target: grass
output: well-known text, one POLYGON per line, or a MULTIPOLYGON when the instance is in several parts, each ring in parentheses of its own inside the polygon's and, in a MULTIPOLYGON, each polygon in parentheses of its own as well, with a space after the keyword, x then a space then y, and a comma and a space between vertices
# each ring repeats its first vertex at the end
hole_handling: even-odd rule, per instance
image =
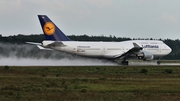
POLYGON ((24 66, 20 67, 16 67, 10 66, 7 70, 2 66, 0 69, 0 101, 33 101, 142 101, 146 100, 151 101, 158 100, 169 101, 180 100, 180 66, 91 66, 63 66, 51 67, 53 66, 45 67, 26 67, 24 66), (149 71, 145 73, 141 73, 142 70, 146 70, 149 71), (172 73, 167 72, 172 70, 172 73))

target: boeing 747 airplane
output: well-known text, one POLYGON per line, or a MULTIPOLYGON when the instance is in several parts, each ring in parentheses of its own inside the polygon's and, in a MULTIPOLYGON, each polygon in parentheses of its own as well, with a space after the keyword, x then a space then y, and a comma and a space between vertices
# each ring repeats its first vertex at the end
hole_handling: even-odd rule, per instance
POLYGON ((158 59, 157 64, 160 64, 160 58, 164 56, 169 54, 172 51, 170 47, 163 42, 162 41, 152 40, 134 40, 118 42, 97 42, 77 41, 73 41, 64 34, 46 15, 38 15, 39 20, 41 24, 45 37, 45 40, 41 43, 27 42, 27 43, 36 45, 41 49, 56 50, 64 52, 81 56, 97 58, 101 58, 109 60, 113 60, 121 59, 122 61, 121 63, 124 65, 128 65, 128 61, 127 60, 133 57, 144 61, 148 60, 152 60, 156 57, 158 59))

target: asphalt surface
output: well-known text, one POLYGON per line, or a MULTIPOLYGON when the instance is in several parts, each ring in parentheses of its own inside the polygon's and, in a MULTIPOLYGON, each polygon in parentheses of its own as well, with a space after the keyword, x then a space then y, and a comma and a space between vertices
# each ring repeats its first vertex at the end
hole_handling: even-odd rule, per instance
MULTIPOLYGON (((87 60, 81 59, 63 59, 59 60, 47 59, 37 59, 21 58, 22 59, 16 58, 1 58, 0 61, 0 66, 7 66, 5 65, 12 66, 123 66, 119 64, 106 61, 103 61, 95 59, 96 60, 88 59, 87 60)), ((129 66, 180 66, 180 63, 162 63, 159 65, 157 65, 156 61, 145 61, 147 62, 141 61, 130 61, 129 64, 129 66)))

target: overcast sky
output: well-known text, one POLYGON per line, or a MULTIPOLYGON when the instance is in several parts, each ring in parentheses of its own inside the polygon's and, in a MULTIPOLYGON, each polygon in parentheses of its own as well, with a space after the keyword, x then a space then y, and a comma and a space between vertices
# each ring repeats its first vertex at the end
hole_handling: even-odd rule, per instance
POLYGON ((180 0, 0 0, 0 33, 4 36, 14 35, 21 34, 27 35, 34 34, 39 34, 43 33, 40 24, 38 20, 37 15, 47 15, 65 34, 70 35, 94 35, 98 36, 101 35, 108 36, 110 35, 119 37, 142 38, 156 38, 156 39, 160 38, 167 39, 165 38, 174 39, 180 39, 180 0))

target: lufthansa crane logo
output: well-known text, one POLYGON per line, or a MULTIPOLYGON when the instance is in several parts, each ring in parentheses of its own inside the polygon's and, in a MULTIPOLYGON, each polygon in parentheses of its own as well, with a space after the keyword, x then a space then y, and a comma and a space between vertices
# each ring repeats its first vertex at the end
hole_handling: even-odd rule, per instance
POLYGON ((55 27, 53 23, 52 22, 49 22, 45 23, 45 24, 43 28, 44 31, 46 35, 53 35, 55 31, 55 27))

